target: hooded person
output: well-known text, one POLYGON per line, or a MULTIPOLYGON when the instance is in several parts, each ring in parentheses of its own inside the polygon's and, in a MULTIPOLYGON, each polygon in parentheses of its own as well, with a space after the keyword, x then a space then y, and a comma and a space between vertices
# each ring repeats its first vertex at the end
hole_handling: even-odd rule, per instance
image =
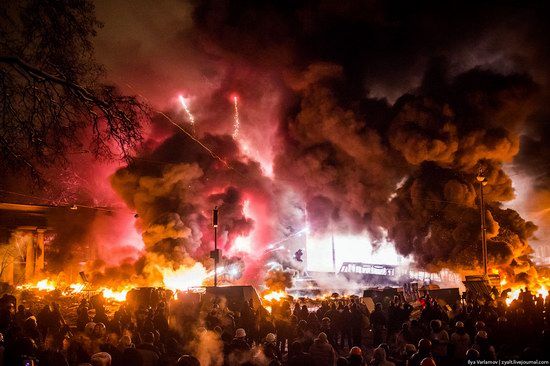
POLYGON ((334 365, 336 357, 336 353, 334 349, 330 344, 325 333, 321 332, 314 340, 313 344, 309 347, 309 352, 313 360, 313 366, 330 366, 334 365))
POLYGON ((374 350, 373 355, 373 359, 369 364, 369 366, 395 366, 395 363, 391 362, 386 359, 386 351, 383 347, 379 347, 374 350))

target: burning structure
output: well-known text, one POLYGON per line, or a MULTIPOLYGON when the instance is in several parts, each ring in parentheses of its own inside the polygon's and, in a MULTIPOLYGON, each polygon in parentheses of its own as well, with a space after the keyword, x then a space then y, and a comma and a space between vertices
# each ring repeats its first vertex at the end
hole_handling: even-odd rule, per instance
MULTIPOLYGON (((99 16, 106 16, 107 27, 97 40, 98 56, 105 59, 112 75, 139 93, 158 110, 145 134, 145 142, 127 165, 103 165, 97 171, 101 181, 85 179, 70 187, 79 192, 89 189, 93 194, 74 196, 94 208, 98 185, 108 194, 112 206, 130 213, 79 221, 78 229, 59 226, 66 235, 57 235, 51 247, 64 248, 46 264, 51 275, 72 264, 77 244, 91 239, 98 246, 99 261, 89 261, 86 269, 93 281, 156 285, 209 283, 213 264, 208 255, 214 241, 209 215, 214 205, 220 208, 219 245, 223 254, 221 270, 231 282, 262 284, 272 264, 301 271, 318 268, 330 271, 349 260, 327 252, 332 240, 338 244, 360 238, 344 251, 350 255, 388 252, 378 264, 395 264, 401 256, 429 273, 448 269, 463 274, 477 273, 481 265, 479 201, 476 176, 481 167, 489 182, 485 190, 488 266, 511 283, 536 282, 538 275, 531 257, 533 240, 545 241, 548 217, 547 169, 541 173, 534 165, 547 167, 548 152, 544 121, 549 115, 544 101, 548 94, 544 36, 534 36, 530 26, 514 34, 512 45, 503 43, 502 30, 514 16, 505 9, 488 21, 482 16, 487 9, 469 9, 475 21, 463 38, 441 41, 435 38, 443 24, 456 23, 455 14, 422 8, 395 12, 378 3, 340 6, 274 5, 204 2, 182 14, 169 8, 155 27, 135 44, 132 24, 115 34, 109 24, 117 24, 103 1, 97 2, 99 16), (118 227, 135 228, 130 244, 123 232, 111 235, 118 227), (436 57, 427 57, 426 43, 437 49, 436 57), (302 262, 292 256, 299 248, 305 250, 302 262), (115 47, 116 41, 129 46, 122 51, 115 47), (423 13, 439 22, 424 21, 423 13), (530 50, 523 49, 524 40, 529 40, 530 50), (404 37, 409 47, 397 42, 404 37), (394 55, 407 54, 410 61, 394 55), (389 52, 388 42, 397 48, 389 52), (475 49, 474 56, 463 49, 475 49), (531 197, 516 196, 516 191, 531 197)), ((541 16, 526 10, 527 24, 547 28, 541 16)), ((127 19, 140 20, 144 4, 138 1, 127 19)), ((85 169, 77 156, 72 160, 75 174, 86 177, 85 169)), ((17 191, 14 179, 3 182, 5 192, 17 191)))

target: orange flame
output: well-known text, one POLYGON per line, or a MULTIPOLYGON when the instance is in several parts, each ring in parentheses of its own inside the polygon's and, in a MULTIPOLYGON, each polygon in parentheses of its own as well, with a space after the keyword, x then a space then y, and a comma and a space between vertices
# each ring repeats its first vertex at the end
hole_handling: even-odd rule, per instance
POLYGON ((202 264, 197 262, 192 266, 181 265, 178 269, 174 270, 170 268, 160 268, 160 270, 163 275, 164 286, 169 289, 175 292, 176 290, 185 291, 191 287, 200 286, 204 283, 208 275, 207 271, 202 264))
POLYGON ((267 301, 271 301, 276 300, 274 301, 279 301, 284 298, 288 296, 287 295, 284 291, 271 291, 263 296, 263 300, 264 299, 267 301))

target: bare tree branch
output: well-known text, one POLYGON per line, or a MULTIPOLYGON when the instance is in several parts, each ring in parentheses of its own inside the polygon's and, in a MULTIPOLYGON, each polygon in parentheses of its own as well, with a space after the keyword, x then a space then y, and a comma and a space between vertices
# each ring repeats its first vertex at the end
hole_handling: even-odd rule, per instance
POLYGON ((102 66, 94 61, 92 40, 101 24, 95 17, 93 3, 89 0, 24 0, 16 2, 0 2, 0 33, 4 35, 0 40, 0 150, 4 159, 0 162, 0 172, 12 172, 27 171, 35 178, 40 178, 41 168, 66 163, 69 149, 80 148, 90 150, 98 157, 129 159, 142 140, 142 122, 149 119, 149 108, 135 97, 120 95, 114 87, 99 81, 102 74, 102 66))

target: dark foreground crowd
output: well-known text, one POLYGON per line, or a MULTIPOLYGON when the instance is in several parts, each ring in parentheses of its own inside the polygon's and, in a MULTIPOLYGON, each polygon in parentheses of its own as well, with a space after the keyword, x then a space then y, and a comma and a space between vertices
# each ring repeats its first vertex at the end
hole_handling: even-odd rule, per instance
POLYGON ((508 306, 504 301, 487 298, 482 300, 465 297, 455 305, 442 307, 428 295, 411 305, 398 297, 376 305, 372 313, 359 298, 333 299, 308 307, 305 303, 285 301, 271 303, 270 310, 245 303, 239 311, 232 311, 217 303, 203 316, 194 318, 169 315, 169 303, 161 301, 149 308, 139 307, 135 310, 123 303, 114 314, 107 314, 103 301, 88 302, 84 298, 76 311, 76 324, 67 324, 58 304, 52 303, 33 313, 23 305, 16 306, 16 298, 5 294, 0 300, 0 366, 85 366, 180 366, 187 365, 220 366, 249 365, 274 366, 280 365, 293 366, 375 365, 382 366, 453 366, 479 364, 483 361, 508 360, 537 361, 544 365, 550 358, 550 330, 547 316, 550 312, 550 298, 535 297, 527 289, 508 306))

